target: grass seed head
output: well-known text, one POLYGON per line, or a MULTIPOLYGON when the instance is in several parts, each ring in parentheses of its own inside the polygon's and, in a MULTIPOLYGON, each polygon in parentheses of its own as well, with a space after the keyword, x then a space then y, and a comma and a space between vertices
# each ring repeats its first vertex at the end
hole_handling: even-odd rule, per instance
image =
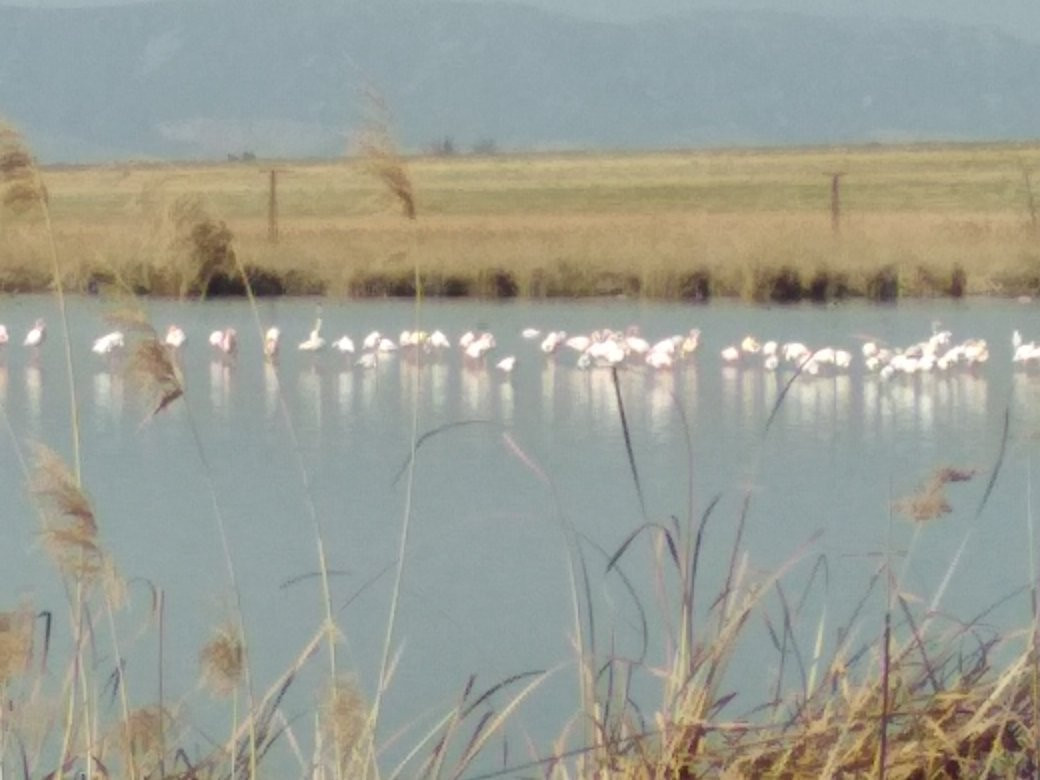
POLYGON ((141 339, 134 345, 127 366, 127 372, 131 382, 145 398, 150 410, 148 419, 154 417, 171 403, 183 395, 183 385, 181 373, 174 360, 170 348, 160 342, 154 334, 141 339))
POLYGON ((32 610, 26 606, 9 612, 0 612, 0 688, 26 671, 32 655, 33 626, 34 618, 32 610))
POLYGON ((98 529, 93 511, 88 498, 76 482, 66 465, 56 453, 41 445, 36 445, 34 454, 35 459, 30 488, 36 499, 43 529, 42 534, 45 548, 63 574, 79 579, 91 579, 104 569, 105 557, 98 540, 98 529))
POLYGON ((40 180, 36 163, 22 137, 13 127, 0 121, 0 191, 2 195, 0 199, 4 207, 16 212, 25 211, 38 204, 47 203, 47 193, 40 180))
POLYGON ((368 170, 386 186, 389 191, 400 204, 404 214, 409 220, 414 220, 417 214, 413 186, 402 159, 398 153, 389 129, 390 123, 386 106, 378 96, 369 93, 368 98, 372 116, 360 139, 360 149, 368 170))
POLYGON ((937 469, 919 488, 915 493, 897 500, 894 504, 895 511, 915 521, 922 522, 935 519, 951 512, 952 508, 946 495, 945 486, 949 483, 969 481, 976 473, 974 469, 966 469, 950 466, 944 466, 937 469))
POLYGON ((367 734, 369 713, 366 701, 352 678, 343 677, 336 680, 329 689, 321 708, 321 726, 325 744, 330 745, 342 768, 352 764, 355 751, 362 747, 367 734))
POLYGON ((212 639, 204 645, 198 656, 204 685, 217 697, 228 697, 238 688, 243 678, 244 666, 244 647, 238 633, 231 624, 227 623, 217 629, 212 639))
POLYGON ((132 763, 139 767, 147 769, 158 766, 162 757, 164 728, 168 731, 170 727, 170 716, 157 707, 144 707, 131 711, 125 723, 120 723, 117 727, 117 740, 128 765, 132 763))

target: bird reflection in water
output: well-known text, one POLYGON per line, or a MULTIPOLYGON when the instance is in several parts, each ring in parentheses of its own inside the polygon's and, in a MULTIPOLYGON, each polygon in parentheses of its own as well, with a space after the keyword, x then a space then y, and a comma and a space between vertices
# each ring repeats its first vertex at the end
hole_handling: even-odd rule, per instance
POLYGON ((677 421, 675 405, 679 401, 676 392, 676 374, 672 371, 657 371, 647 375, 646 379, 650 385, 649 391, 645 396, 650 429, 656 436, 665 436, 677 421))
POLYGON ((497 378, 497 418, 507 425, 512 423, 514 416, 515 401, 514 394, 514 387, 509 375, 504 375, 497 378))
POLYGON ((442 361, 438 360, 428 366, 429 377, 428 381, 433 410, 437 414, 443 414, 447 406, 448 394, 449 367, 442 361))
POLYGON ((219 358, 215 358, 209 363, 211 405, 214 411, 222 413, 226 416, 229 412, 230 398, 232 386, 233 361, 219 358))
POLYGON ((461 394, 464 414, 474 416, 486 416, 490 413, 488 401, 490 395, 489 390, 489 375, 483 363, 473 362, 466 362, 460 370, 461 394))
POLYGON ((348 366, 343 366, 337 374, 337 386, 336 390, 337 402, 337 407, 340 415, 344 418, 348 417, 352 410, 354 395, 354 371, 348 366))
POLYGON ((310 423, 314 430, 322 431, 321 375, 316 366, 313 365, 301 371, 298 377, 298 390, 300 398, 301 412, 310 423))
POLYGON ((268 418, 275 416, 278 410, 280 387, 279 379, 276 366, 272 361, 265 361, 263 366, 264 378, 265 413, 268 418))
POLYGON ((34 432, 38 433, 41 415, 42 375, 41 369, 37 361, 31 361, 25 368, 25 385, 27 406, 30 423, 34 432))
POLYGON ((99 410, 106 412, 113 421, 117 421, 121 418, 123 410, 124 388, 124 380, 121 371, 105 370, 96 371, 93 377, 93 390, 95 407, 99 410))

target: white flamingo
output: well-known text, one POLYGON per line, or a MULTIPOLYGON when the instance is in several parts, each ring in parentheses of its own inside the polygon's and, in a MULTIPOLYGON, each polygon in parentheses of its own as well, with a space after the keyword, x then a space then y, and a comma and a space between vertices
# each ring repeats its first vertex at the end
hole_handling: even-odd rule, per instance
POLYGON ((651 347, 649 341, 640 335, 638 326, 633 325, 627 329, 623 341, 623 347, 626 352, 641 356, 645 355, 650 351, 651 347))
POLYGON ((429 348, 436 349, 443 349, 451 347, 450 341, 444 333, 439 330, 434 330, 429 336, 426 343, 429 348))
POLYGON ((184 345, 187 337, 184 331, 177 324, 170 324, 167 329, 164 338, 163 343, 173 349, 178 349, 184 345))
POLYGON ((23 343, 25 347, 37 348, 42 345, 46 337, 46 325, 44 320, 41 318, 36 320, 34 326, 27 334, 23 343))
POLYGON ((8 331, 5 325, 0 324, 0 345, 6 345, 9 341, 9 336, 8 331))
POLYGON ((700 341, 701 331, 696 328, 692 328, 689 332, 680 345, 680 351, 683 357, 693 354, 698 348, 700 341))
POLYGON ((273 360, 277 357, 279 351, 280 331, 279 327, 271 326, 266 332, 264 336, 263 347, 263 353, 266 359, 273 360))
POLYGON ((482 358, 484 354, 496 346, 494 336, 489 332, 484 332, 477 338, 470 342, 465 349, 466 357, 476 360, 482 358))
POLYGON ((223 330, 216 330, 211 333, 209 339, 209 343, 216 349, 226 356, 234 355, 237 351, 237 333, 235 329, 230 327, 223 330))
POLYGON ((512 372, 516 364, 516 357, 511 355, 504 358, 496 363, 496 368, 504 373, 508 373, 512 372))
POLYGON ((538 328, 529 327, 525 328, 521 331, 521 336, 526 340, 532 340, 537 338, 541 335, 541 331, 538 328))
POLYGON ((750 354, 757 354, 761 352, 762 346, 759 341, 750 335, 744 337, 740 343, 740 348, 742 352, 750 354))
POLYGON ((645 357, 646 364, 652 368, 659 369, 671 368, 673 365, 673 353, 661 350, 652 349, 645 357))
POLYGON ((566 339, 564 343, 565 346, 578 352, 585 352, 593 342, 594 340, 591 336, 585 335, 575 335, 566 339))
POLYGON ((362 344, 363 350, 374 350, 377 346, 382 336, 382 335, 378 330, 370 332, 363 340, 362 344))
POLYGON ((332 347, 341 353, 352 354, 355 352, 355 345, 352 339, 348 335, 344 335, 332 343, 332 347))
POLYGON ((92 345, 92 350, 95 354, 102 355, 108 355, 125 346, 124 334, 120 331, 114 331, 97 338, 92 345))
POLYGON ((567 336, 565 331, 550 331, 540 344, 541 351, 546 354, 551 354, 555 352, 560 345, 566 340, 567 336))
POLYGON ((320 316, 316 321, 315 325, 307 338, 297 346, 300 351, 313 352, 317 352, 324 348, 325 344, 325 340, 320 334, 322 322, 320 316))

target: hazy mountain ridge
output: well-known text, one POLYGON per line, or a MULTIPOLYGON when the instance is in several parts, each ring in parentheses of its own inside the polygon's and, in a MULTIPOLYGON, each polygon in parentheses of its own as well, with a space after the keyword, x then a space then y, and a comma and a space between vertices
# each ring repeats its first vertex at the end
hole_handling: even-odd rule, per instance
POLYGON ((511 5, 358 4, 313 0, 296 3, 254 2, 155 3, 107 8, 35 9, 0 7, 0 112, 24 128, 45 160, 216 156, 248 149, 264 156, 339 154, 362 116, 361 90, 371 85, 385 97, 404 145, 417 149, 449 135, 461 149, 481 139, 493 139, 501 148, 642 147, 889 140, 1026 138, 1040 134, 1040 47, 990 30, 917 22, 870 22, 774 13, 709 12, 629 24, 599 23, 511 5))

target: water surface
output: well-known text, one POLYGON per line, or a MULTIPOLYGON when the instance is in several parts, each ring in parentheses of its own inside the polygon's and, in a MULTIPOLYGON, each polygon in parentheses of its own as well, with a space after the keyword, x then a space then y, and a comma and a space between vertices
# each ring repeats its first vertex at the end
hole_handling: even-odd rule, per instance
MULTIPOLYGON (((643 522, 688 524, 719 496, 706 536, 703 583, 712 596, 721 587, 745 503, 741 542, 751 576, 765 576, 809 546, 788 580, 797 594, 818 560, 827 564, 803 608, 807 643, 826 604, 833 632, 863 594, 880 561, 911 552, 901 588, 928 603, 956 559, 957 565, 939 608, 966 619, 1029 581, 1027 521, 1040 398, 1040 375, 1011 369, 1011 329, 1040 330, 1035 307, 993 300, 780 308, 719 304, 701 307, 616 301, 584 303, 426 303, 420 314, 423 329, 442 328, 453 339, 468 328, 490 328, 499 342, 494 355, 517 354, 517 369, 509 375, 463 361, 457 350, 437 361, 417 363, 400 354, 367 371, 338 355, 296 353, 319 311, 317 301, 263 302, 259 319, 280 326, 287 342, 276 370, 260 360, 260 333, 249 306, 235 302, 146 304, 157 329, 177 321, 190 335, 183 357, 187 396, 151 422, 116 364, 89 353, 91 340, 105 331, 105 304, 77 298, 69 304, 77 395, 82 424, 84 476, 106 545, 127 577, 147 579, 166 594, 166 684, 183 696, 187 712, 205 710, 195 686, 197 650, 233 601, 213 507, 213 494, 225 522, 260 689, 290 663, 322 618, 312 506, 325 539, 347 665, 370 696, 377 675, 403 518, 411 510, 396 646, 401 656, 388 696, 387 732, 444 711, 472 673, 485 686, 529 669, 556 670, 522 713, 522 728, 547 743, 576 711, 568 540, 579 535, 591 575, 599 648, 633 656, 643 651, 637 611, 616 573, 605 573, 606 558, 643 522), (992 358, 978 369, 881 381, 856 365, 848 375, 796 379, 767 431, 765 425, 790 374, 721 365, 717 352, 746 334, 856 349, 866 337, 904 345, 928 336, 936 319, 957 338, 989 339, 992 358), (518 334, 524 326, 581 331, 636 324, 648 338, 703 329, 701 350, 672 371, 622 370, 619 382, 645 507, 639 504, 610 371, 577 369, 574 353, 547 358, 518 334), (978 469, 975 480, 948 488, 953 512, 919 529, 891 509, 942 464, 978 469), (231 325, 240 333, 240 355, 230 362, 215 359, 205 339, 211 330, 231 325), (421 440, 409 504, 407 487, 414 412, 421 440), (1006 455, 988 503, 978 511, 1003 446, 1006 455)), ((0 397, 11 429, 0 446, 0 489, 6 497, 0 563, 9 604, 25 596, 60 613, 63 598, 37 539, 21 461, 33 440, 71 456, 69 400, 57 313, 51 299, 28 296, 6 300, 0 315, 16 339, 41 315, 49 321, 50 338, 38 355, 9 344, 0 364, 0 397)), ((328 338, 413 327, 415 312, 410 302, 322 302, 320 311, 328 338)), ((621 559, 659 635, 649 536, 621 559)), ((142 704, 152 700, 153 643, 147 637, 126 652, 142 686, 132 693, 142 704)), ((1024 595, 991 617, 997 624, 1022 625, 1029 615, 1024 595)), ((768 696, 752 685, 733 705, 734 717, 768 696)), ((863 636, 879 621, 885 604, 880 593, 868 602, 863 636)), ((310 690, 289 701, 294 713, 314 705, 310 690)), ((660 662, 661 643, 652 644, 648 663, 660 662)), ((135 599, 146 601, 147 587, 136 584, 135 599)))

